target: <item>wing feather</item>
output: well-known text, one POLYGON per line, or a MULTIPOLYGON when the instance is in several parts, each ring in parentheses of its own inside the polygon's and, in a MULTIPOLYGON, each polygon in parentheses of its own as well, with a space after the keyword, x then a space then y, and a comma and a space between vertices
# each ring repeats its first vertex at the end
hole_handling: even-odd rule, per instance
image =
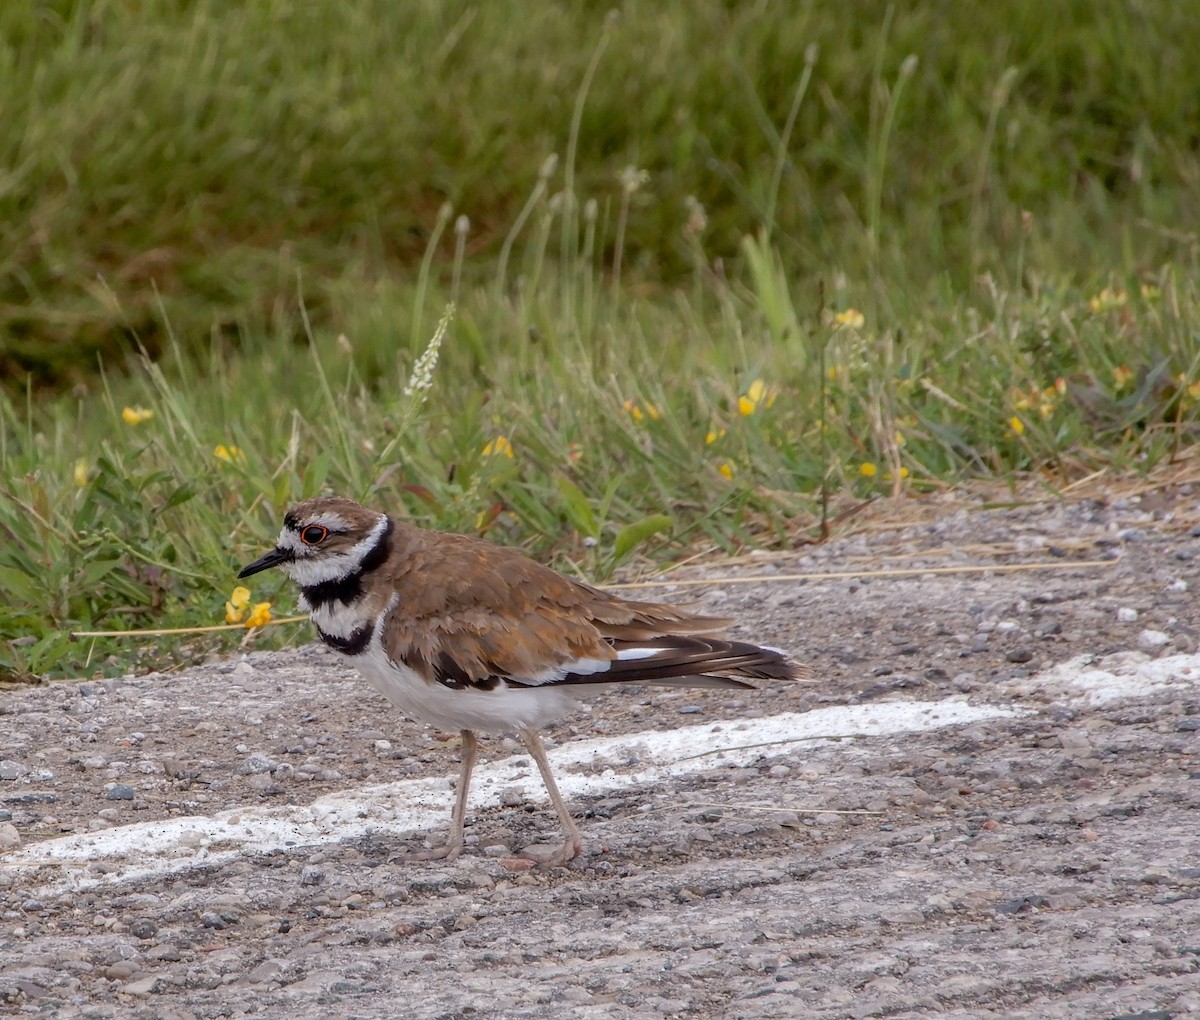
POLYGON ((746 687, 743 678, 797 679, 802 673, 780 651, 713 636, 730 624, 726 619, 699 615, 665 604, 625 600, 564 576, 533 561, 516 550, 464 536, 433 535, 412 527, 398 526, 388 580, 398 596, 383 629, 385 651, 392 660, 406 664, 432 683, 492 690, 501 684, 517 687, 631 682, 746 687))

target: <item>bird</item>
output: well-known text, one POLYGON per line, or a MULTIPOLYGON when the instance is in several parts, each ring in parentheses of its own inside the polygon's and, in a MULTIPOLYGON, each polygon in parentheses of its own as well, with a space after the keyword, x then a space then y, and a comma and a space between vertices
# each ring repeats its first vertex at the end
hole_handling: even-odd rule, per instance
POLYGON ((400 518, 335 495, 304 500, 286 512, 275 547, 240 570, 239 579, 276 567, 300 587, 299 604, 311 617, 321 641, 351 662, 372 687, 400 711, 442 729, 461 733, 461 765, 447 842, 410 858, 455 860, 464 848, 468 792, 480 733, 516 733, 537 766, 565 836, 561 848, 537 862, 545 866, 564 866, 582 852, 583 838, 558 789, 539 731, 579 709, 579 698, 603 685, 644 684, 716 688, 753 688, 750 679, 799 681, 809 673, 780 649, 721 637, 732 620, 693 613, 675 605, 625 599, 542 565, 519 550, 473 536, 426 530, 400 518))

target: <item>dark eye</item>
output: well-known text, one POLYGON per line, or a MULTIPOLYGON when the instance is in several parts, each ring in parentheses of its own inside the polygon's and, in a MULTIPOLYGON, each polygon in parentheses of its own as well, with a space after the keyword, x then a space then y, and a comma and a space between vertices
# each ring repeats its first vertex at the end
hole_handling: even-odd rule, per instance
POLYGON ((323 526, 317 525, 311 525, 304 528, 300 536, 302 541, 307 545, 316 545, 322 542, 328 536, 328 529, 323 526))

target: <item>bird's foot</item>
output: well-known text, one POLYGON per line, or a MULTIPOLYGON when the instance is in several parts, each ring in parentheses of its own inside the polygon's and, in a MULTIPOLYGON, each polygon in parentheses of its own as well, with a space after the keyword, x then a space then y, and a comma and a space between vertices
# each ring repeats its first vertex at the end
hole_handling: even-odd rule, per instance
POLYGON ((464 844, 460 841, 451 841, 441 846, 427 850, 406 852, 396 856, 392 860, 406 862, 444 861, 451 862, 458 858, 462 852, 464 844))
POLYGON ((582 838, 572 835, 559 848, 548 853, 540 852, 534 848, 528 848, 519 856, 532 861, 540 868, 547 868, 564 867, 581 854, 582 846, 582 838))

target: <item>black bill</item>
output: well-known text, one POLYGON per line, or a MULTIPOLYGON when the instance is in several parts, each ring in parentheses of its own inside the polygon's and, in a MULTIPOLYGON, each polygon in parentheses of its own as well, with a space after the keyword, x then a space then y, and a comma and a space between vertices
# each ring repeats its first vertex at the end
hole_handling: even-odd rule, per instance
POLYGON ((237 576, 242 579, 293 559, 293 553, 279 548, 275 548, 258 559, 243 568, 237 576))

